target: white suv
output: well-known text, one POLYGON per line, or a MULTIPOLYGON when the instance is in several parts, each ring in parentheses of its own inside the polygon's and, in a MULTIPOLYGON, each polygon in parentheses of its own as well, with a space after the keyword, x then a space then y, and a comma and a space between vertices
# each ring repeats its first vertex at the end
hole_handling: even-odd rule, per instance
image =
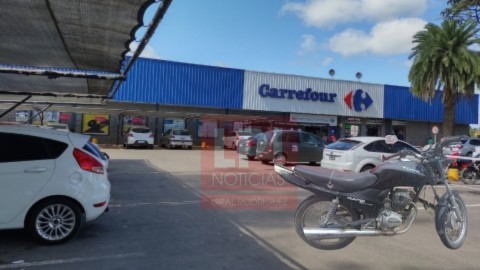
POLYGON ((94 220, 107 210, 110 198, 110 184, 104 167, 93 155, 87 146, 89 136, 29 126, 0 125, 0 202, 0 229, 8 229, 25 228, 38 241, 48 244, 59 244, 65 242, 74 236, 84 222, 94 220))

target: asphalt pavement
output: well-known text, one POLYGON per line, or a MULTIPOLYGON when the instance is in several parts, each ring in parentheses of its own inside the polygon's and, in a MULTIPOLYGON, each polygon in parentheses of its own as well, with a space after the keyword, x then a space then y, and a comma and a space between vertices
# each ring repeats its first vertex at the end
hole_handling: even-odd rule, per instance
MULTIPOLYGON (((112 183, 112 198, 110 211, 98 219, 86 225, 72 241, 60 246, 41 246, 32 242, 22 230, 0 231, 0 269, 218 269, 466 269, 477 269, 480 262, 478 252, 480 245, 480 186, 466 186, 461 183, 453 183, 454 187, 459 190, 468 207, 469 219, 469 232, 464 246, 458 250, 450 250, 444 247, 435 231, 433 211, 420 209, 417 219, 410 231, 403 235, 392 237, 376 237, 358 238, 343 250, 331 251, 317 250, 307 245, 296 235, 293 224, 293 215, 297 204, 310 194, 299 189, 283 186, 276 187, 272 166, 246 160, 232 151, 168 150, 107 149, 110 159, 109 177, 112 183), (220 209, 209 207, 202 198, 219 196, 223 198, 249 198, 253 195, 264 199, 286 197, 295 199, 282 207, 231 204, 220 209), (250 186, 243 185, 248 178, 250 186), (213 184, 225 184, 219 188, 213 184)), ((426 192, 425 197, 431 197, 431 193, 426 192)))

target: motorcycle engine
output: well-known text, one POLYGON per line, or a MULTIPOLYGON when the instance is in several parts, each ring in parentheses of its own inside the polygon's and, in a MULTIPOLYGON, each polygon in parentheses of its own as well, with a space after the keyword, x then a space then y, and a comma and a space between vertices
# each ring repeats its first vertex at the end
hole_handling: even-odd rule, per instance
POLYGON ((391 206, 393 210, 398 212, 403 213, 407 205, 411 202, 412 198, 411 191, 407 189, 395 189, 392 195, 392 197, 391 206))
POLYGON ((412 198, 412 194, 410 190, 404 189, 395 189, 392 194, 391 199, 387 199, 384 205, 384 209, 382 210, 377 218, 378 223, 380 228, 385 229, 393 229, 400 226, 404 219, 404 215, 407 205, 411 203, 412 198))

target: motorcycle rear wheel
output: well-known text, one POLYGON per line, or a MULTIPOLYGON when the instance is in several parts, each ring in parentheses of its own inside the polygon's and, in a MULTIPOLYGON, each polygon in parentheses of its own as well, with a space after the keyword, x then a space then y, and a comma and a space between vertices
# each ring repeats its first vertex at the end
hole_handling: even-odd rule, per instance
MULTIPOLYGON (((349 237, 330 239, 319 239, 313 236, 306 236, 303 230, 305 227, 314 228, 320 228, 322 223, 324 222, 330 207, 331 200, 313 195, 303 201, 298 207, 295 213, 295 225, 297 234, 307 243, 314 248, 325 250, 334 250, 343 248, 350 244, 357 237, 349 237)), ((341 224, 358 220, 358 214, 354 211, 340 204, 330 220, 329 224, 341 225, 341 224)))
POLYGON ((448 248, 453 249, 457 249, 461 247, 465 241, 468 229, 467 225, 468 223, 468 219, 466 206, 463 200, 457 191, 451 191, 455 197, 455 202, 462 216, 463 221, 458 221, 454 210, 447 197, 444 201, 446 205, 442 207, 437 208, 436 213, 436 223, 437 231, 443 244, 448 248))

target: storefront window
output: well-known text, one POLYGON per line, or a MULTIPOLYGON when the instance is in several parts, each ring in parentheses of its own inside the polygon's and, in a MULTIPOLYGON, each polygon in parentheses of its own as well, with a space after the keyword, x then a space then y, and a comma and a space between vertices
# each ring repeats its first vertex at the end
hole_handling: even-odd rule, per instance
POLYGON ((381 136, 381 128, 383 123, 382 119, 366 119, 367 136, 381 136))
POLYGON ((165 118, 163 124, 163 130, 166 131, 170 129, 185 129, 185 123, 184 119, 178 118, 165 118))
POLYGON ((400 121, 392 121, 392 126, 394 133, 400 141, 401 140, 406 140, 406 122, 400 121))
POLYGON ((347 119, 346 117, 345 132, 345 136, 346 138, 350 137, 359 136, 361 133, 361 118, 349 117, 347 119))
POLYGON ((217 138, 218 134, 218 121, 212 120, 204 120, 199 122, 198 131, 198 137, 201 138, 217 138))

